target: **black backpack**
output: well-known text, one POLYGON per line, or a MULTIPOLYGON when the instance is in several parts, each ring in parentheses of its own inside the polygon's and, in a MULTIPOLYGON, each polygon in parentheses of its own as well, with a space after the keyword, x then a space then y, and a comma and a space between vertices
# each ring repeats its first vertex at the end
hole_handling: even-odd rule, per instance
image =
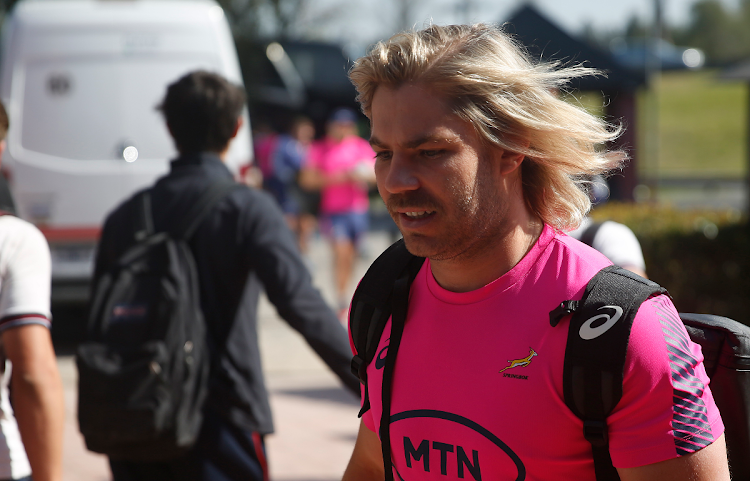
POLYGON ((208 377, 211 358, 208 334, 200 303, 198 274, 188 240, 214 205, 240 184, 226 182, 211 186, 188 211, 174 221, 169 229, 155 233, 151 214, 150 191, 146 190, 136 195, 135 204, 141 210, 140 225, 136 227, 136 241, 99 280, 92 290, 86 341, 79 345, 76 358, 79 375, 78 396, 78 416, 80 429, 89 450, 108 455, 112 458, 143 461, 169 459, 182 454, 195 442, 201 426, 203 402, 208 392, 208 377))
MULTIPOLYGON (((588 284, 581 300, 566 300, 550 313, 550 323, 553 328, 566 316, 572 314, 565 356, 563 385, 566 404, 584 422, 584 438, 591 442, 597 481, 620 480, 609 454, 606 419, 621 398, 625 355, 633 321, 640 305, 651 296, 668 292, 657 284, 616 266, 609 266, 597 273, 588 284), (616 310, 613 305, 622 309, 619 321, 601 323, 592 319, 608 311, 614 319, 616 310), (592 335, 581 337, 582 327, 592 335)), ((352 359, 352 371, 366 387, 360 417, 370 408, 366 374, 367 365, 372 361, 386 323, 392 314, 391 336, 383 373, 382 404, 384 408, 379 429, 387 481, 392 479, 389 430, 391 381, 406 316, 410 286, 425 260, 411 255, 406 249, 402 239, 387 249, 371 266, 361 281, 352 299, 350 322, 350 332, 357 354, 352 359)), ((681 313, 680 318, 692 341, 701 345, 704 357, 704 366, 711 381, 712 394, 725 422, 725 434, 733 479, 750 479, 750 327, 720 316, 681 313)))

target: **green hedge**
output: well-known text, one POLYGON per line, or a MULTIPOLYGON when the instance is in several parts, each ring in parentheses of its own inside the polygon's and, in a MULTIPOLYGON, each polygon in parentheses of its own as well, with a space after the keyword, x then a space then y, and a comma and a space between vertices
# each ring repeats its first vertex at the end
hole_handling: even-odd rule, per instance
POLYGON ((750 223, 736 211, 685 211, 649 205, 616 204, 612 203, 593 210, 592 216, 597 220, 611 219, 629 226, 641 242, 649 277, 668 289, 679 311, 722 315, 750 325, 750 223))

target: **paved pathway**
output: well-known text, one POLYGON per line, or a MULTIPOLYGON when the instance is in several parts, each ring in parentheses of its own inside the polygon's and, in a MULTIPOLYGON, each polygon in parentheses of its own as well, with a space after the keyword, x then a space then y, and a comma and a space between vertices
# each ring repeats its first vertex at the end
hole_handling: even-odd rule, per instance
MULTIPOLYGON (((337 379, 315 355, 300 336, 279 319, 271 305, 264 299, 259 307, 260 343, 277 433, 267 437, 267 448, 272 481, 331 481, 340 479, 351 452, 359 423, 357 417, 358 399, 342 388, 337 379)), ((77 427, 76 414, 76 389, 77 375, 73 358, 69 356, 60 356, 58 362, 65 386, 67 420, 65 433, 64 456, 64 481, 111 481, 105 457, 87 451, 77 427)), ((315 282, 329 302, 333 301, 329 250, 321 239, 317 238, 312 242, 311 253, 315 282)), ((374 234, 367 238, 366 252, 358 261, 352 289, 374 257, 388 245, 386 235, 374 234)))

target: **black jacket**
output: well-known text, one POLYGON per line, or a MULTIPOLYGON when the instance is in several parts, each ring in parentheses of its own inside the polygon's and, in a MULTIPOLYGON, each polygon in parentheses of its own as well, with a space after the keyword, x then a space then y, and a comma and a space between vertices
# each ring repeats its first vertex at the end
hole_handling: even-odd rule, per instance
MULTIPOLYGON (((347 333, 316 289, 298 251, 295 240, 276 202, 264 192, 249 188, 241 188, 233 191, 213 209, 196 231, 190 242, 199 272, 203 312, 212 335, 219 347, 210 375, 210 391, 206 406, 240 427, 266 434, 274 430, 261 367, 257 328, 257 307, 260 293, 263 288, 281 317, 304 336, 308 343, 352 391, 359 393, 359 383, 349 370, 351 356, 347 333)), ((152 190, 153 217, 156 230, 163 229, 170 221, 186 211, 213 182, 232 180, 231 174, 219 158, 211 153, 183 155, 172 162, 170 173, 157 181, 152 190)), ((98 249, 94 279, 95 283, 133 242, 138 221, 136 206, 132 197, 113 211, 106 219, 98 249)))

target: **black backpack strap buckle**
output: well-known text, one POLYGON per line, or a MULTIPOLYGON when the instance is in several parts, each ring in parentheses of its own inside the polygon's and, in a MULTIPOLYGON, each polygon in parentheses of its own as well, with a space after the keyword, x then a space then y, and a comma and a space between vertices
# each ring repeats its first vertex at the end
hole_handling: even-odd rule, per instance
POLYGON ((594 446, 608 446, 608 431, 606 422, 598 420, 586 419, 583 423, 583 431, 585 439, 590 442, 594 446))
POLYGON ((362 417, 371 407, 370 401, 369 398, 369 389, 366 383, 364 385, 365 392, 364 399, 360 410, 358 413, 358 418, 362 418, 362 417))
POLYGON ((363 358, 358 355, 354 355, 351 361, 351 365, 350 366, 352 374, 358 378, 362 384, 366 384, 367 378, 366 369, 366 365, 363 358))
POLYGON ((579 301, 567 300, 568 301, 563 301, 560 305, 549 313, 550 323, 551 326, 555 328, 562 318, 575 312, 579 305, 579 301))

